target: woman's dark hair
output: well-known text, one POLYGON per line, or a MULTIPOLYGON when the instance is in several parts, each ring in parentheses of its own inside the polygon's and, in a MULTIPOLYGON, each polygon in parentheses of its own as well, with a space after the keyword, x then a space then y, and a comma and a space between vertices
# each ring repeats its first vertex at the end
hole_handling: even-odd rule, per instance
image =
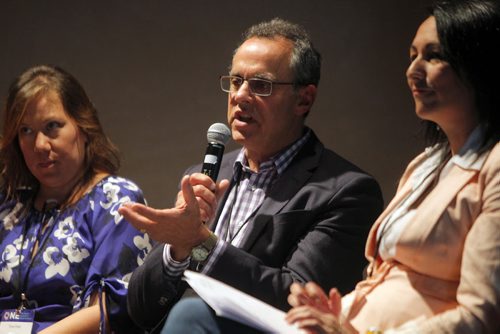
MULTIPOLYGON (((430 9, 430 15, 435 17, 438 37, 446 60, 464 82, 474 89, 475 102, 479 115, 479 122, 484 126, 486 133, 485 141, 498 141, 500 137, 500 10, 499 0, 445 0, 436 2, 430 9)), ((430 144, 445 140, 444 134, 438 130, 435 124, 427 121, 426 136, 430 144)))
POLYGON ((60 68, 52 66, 43 65, 30 68, 22 73, 10 86, 3 114, 3 128, 0 146, 0 160, 2 183, 2 190, 8 199, 20 199, 19 189, 33 189, 35 195, 40 183, 31 173, 25 163, 18 139, 19 126, 29 103, 49 93, 56 93, 60 99, 65 111, 87 138, 84 163, 84 175, 68 199, 69 204, 75 200, 74 196, 86 188, 98 172, 114 174, 118 171, 120 163, 118 150, 104 133, 95 108, 81 85, 72 75, 60 68))

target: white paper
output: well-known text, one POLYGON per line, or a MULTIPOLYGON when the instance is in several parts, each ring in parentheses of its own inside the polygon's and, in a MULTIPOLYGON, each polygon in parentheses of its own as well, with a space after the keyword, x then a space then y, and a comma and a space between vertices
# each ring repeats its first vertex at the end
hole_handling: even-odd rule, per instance
POLYGON ((184 273, 184 278, 189 284, 204 301, 213 308, 218 316, 225 317, 242 323, 266 332, 293 334, 304 333, 303 331, 287 323, 285 319, 286 313, 249 295, 238 290, 226 284, 202 274, 187 270, 184 273))

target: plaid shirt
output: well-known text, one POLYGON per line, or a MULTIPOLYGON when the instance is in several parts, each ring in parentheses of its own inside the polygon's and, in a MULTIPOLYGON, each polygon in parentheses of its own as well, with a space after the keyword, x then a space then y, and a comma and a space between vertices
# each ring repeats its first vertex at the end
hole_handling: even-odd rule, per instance
MULTIPOLYGON (((274 156, 268 160, 260 164, 258 172, 254 172, 249 167, 244 147, 240 152, 234 164, 233 182, 235 185, 231 188, 218 221, 215 233, 219 238, 217 243, 201 273, 207 273, 216 261, 220 253, 230 244, 237 247, 241 245, 247 235, 251 222, 252 218, 263 202, 268 192, 278 178, 285 170, 299 151, 311 136, 311 132, 308 128, 306 133, 299 139, 283 151, 274 156)), ((170 255, 169 247, 167 246, 164 251, 164 261, 168 275, 174 278, 179 277, 182 273, 189 265, 189 258, 182 262, 177 262, 172 259, 170 255)))

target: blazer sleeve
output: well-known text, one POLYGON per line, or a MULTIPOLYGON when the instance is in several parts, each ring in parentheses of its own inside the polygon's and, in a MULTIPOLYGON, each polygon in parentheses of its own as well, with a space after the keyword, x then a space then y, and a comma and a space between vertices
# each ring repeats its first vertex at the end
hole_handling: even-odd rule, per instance
POLYGON ((129 283, 127 299, 128 312, 134 322, 142 328, 155 332, 164 321, 171 307, 179 300, 187 285, 184 281, 167 279, 164 271, 163 256, 164 243, 156 245, 148 255, 145 262, 134 271, 129 283))
MULTIPOLYGON (((344 293, 351 290, 356 282, 360 280, 366 263, 364 256, 364 247, 368 230, 382 209, 382 201, 379 187, 375 180, 365 174, 358 174, 335 192, 325 189, 322 194, 306 194, 303 199, 324 203, 309 210, 291 210, 271 217, 268 227, 258 240, 263 250, 250 249, 250 252, 228 245, 216 260, 208 275, 237 288, 285 311, 290 308, 287 302, 291 282, 299 282, 316 281, 324 290, 334 286, 344 293), (283 261, 277 265, 268 265, 274 261, 266 259, 281 257, 281 252, 285 252, 283 261), (275 250, 269 251, 275 242, 280 244, 275 250), (329 199, 320 199, 322 195, 329 199)), ((298 201, 304 200, 299 196, 295 196, 298 201)), ((256 217, 255 225, 260 223, 256 217)))

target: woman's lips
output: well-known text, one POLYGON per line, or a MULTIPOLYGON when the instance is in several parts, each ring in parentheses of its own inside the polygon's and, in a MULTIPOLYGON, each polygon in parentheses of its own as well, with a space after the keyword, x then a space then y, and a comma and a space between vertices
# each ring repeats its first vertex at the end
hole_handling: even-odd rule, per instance
POLYGON ((45 162, 41 162, 37 164, 38 166, 38 167, 42 168, 46 168, 50 167, 56 163, 53 161, 47 161, 45 162))
POLYGON ((433 90, 429 88, 413 87, 411 91, 412 91, 413 96, 418 97, 427 96, 433 94, 434 92, 433 90))

